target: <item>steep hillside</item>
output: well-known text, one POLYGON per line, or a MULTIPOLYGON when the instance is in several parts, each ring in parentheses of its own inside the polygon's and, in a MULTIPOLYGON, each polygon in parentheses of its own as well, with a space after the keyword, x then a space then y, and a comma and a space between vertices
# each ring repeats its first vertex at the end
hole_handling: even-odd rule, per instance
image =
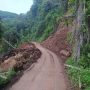
POLYGON ((28 29, 30 29, 30 34, 29 32, 31 39, 36 40, 37 40, 41 41, 45 39, 52 33, 53 33, 58 24, 59 24, 60 18, 63 14, 64 12, 64 8, 65 10, 63 3, 66 4, 62 1, 64 0, 34 0, 34 4, 32 6, 30 11, 28 13, 27 11, 26 17, 27 15, 28 29))
POLYGON ((18 16, 20 15, 17 14, 5 11, 0 11, 0 19, 2 20, 3 24, 6 29, 7 30, 12 29, 13 26, 14 28, 18 20, 18 16))
MULTIPOLYGON (((2 23, 3 29, 2 29, 4 32, 3 37, 11 44, 15 47, 17 47, 20 43, 32 40, 37 41, 42 41, 46 39, 50 34, 54 33, 60 21, 60 17, 66 12, 67 8, 66 6, 67 4, 66 0, 62 1, 64 0, 34 0, 33 3, 32 7, 31 7, 30 11, 29 11, 25 14, 21 14, 19 15, 7 12, 0 11, 2 12, 0 14, 3 22, 2 23)), ((7 44, 3 42, 2 45, 3 43, 2 47, 3 45, 4 50, 9 50, 10 48, 8 44, 7 46, 7 44)))
MULTIPOLYGON (((0 34, 2 35, 2 39, 3 37, 4 39, 15 47, 19 44, 18 40, 19 42, 21 40, 20 35, 20 30, 24 27, 26 26, 24 24, 23 26, 24 19, 24 15, 22 14, 19 15, 14 13, 4 11, 0 11, 0 34)), ((10 49, 9 45, 3 40, 1 40, 0 43, 1 43, 0 48, 0 52, 6 51, 10 49)))

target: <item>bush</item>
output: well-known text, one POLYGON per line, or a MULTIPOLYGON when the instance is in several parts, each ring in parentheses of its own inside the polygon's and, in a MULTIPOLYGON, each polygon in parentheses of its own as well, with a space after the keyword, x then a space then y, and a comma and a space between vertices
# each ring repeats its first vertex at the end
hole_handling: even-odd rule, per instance
POLYGON ((3 85, 7 84, 12 78, 16 73, 13 69, 10 69, 8 72, 0 73, 0 86, 3 85))
MULTIPOLYGON (((80 70, 78 69, 79 70, 72 68, 74 69, 70 68, 67 69, 68 73, 69 76, 73 85, 73 87, 77 87, 79 84, 79 75, 80 77, 81 84, 84 89, 82 90, 90 90, 88 89, 90 86, 90 68, 87 66, 85 69, 83 65, 85 64, 86 65, 87 65, 87 61, 86 63, 84 58, 83 61, 85 62, 82 62, 82 60, 78 61, 80 62, 76 64, 76 63, 72 58, 69 58, 68 62, 67 60, 67 64, 68 64, 72 66, 80 68, 80 70), (84 63, 83 64, 82 66, 80 63, 84 63)), ((87 59, 87 58, 86 57, 86 59, 87 59)))

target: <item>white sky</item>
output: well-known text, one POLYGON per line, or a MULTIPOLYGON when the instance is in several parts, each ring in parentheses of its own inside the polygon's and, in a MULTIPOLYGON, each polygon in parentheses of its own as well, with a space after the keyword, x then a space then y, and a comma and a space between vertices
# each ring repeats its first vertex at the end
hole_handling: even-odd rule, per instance
POLYGON ((0 0, 0 10, 12 12, 19 14, 21 13, 25 13, 30 10, 31 5, 33 4, 33 0, 0 0))

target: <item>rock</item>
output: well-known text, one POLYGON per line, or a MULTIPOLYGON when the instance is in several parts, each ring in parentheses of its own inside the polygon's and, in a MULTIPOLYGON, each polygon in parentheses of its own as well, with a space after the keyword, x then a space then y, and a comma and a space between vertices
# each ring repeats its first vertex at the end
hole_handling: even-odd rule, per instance
POLYGON ((71 55, 71 53, 69 51, 65 50, 61 50, 60 53, 60 55, 67 56, 65 57, 70 57, 71 55))

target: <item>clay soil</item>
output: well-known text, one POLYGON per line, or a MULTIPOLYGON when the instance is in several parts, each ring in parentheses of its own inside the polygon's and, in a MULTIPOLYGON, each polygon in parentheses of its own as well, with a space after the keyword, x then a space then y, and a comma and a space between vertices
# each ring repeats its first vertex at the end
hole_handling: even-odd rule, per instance
POLYGON ((62 62, 65 62, 66 61, 68 57, 61 55, 60 56, 60 52, 61 50, 65 50, 68 51, 71 55, 72 51, 71 48, 67 40, 67 36, 69 31, 68 28, 64 28, 62 27, 60 28, 56 31, 57 32, 53 34, 55 35, 51 35, 50 38, 49 36, 47 40, 46 38, 46 40, 42 42, 42 46, 43 46, 48 49, 50 50, 59 56, 62 60, 62 62))

